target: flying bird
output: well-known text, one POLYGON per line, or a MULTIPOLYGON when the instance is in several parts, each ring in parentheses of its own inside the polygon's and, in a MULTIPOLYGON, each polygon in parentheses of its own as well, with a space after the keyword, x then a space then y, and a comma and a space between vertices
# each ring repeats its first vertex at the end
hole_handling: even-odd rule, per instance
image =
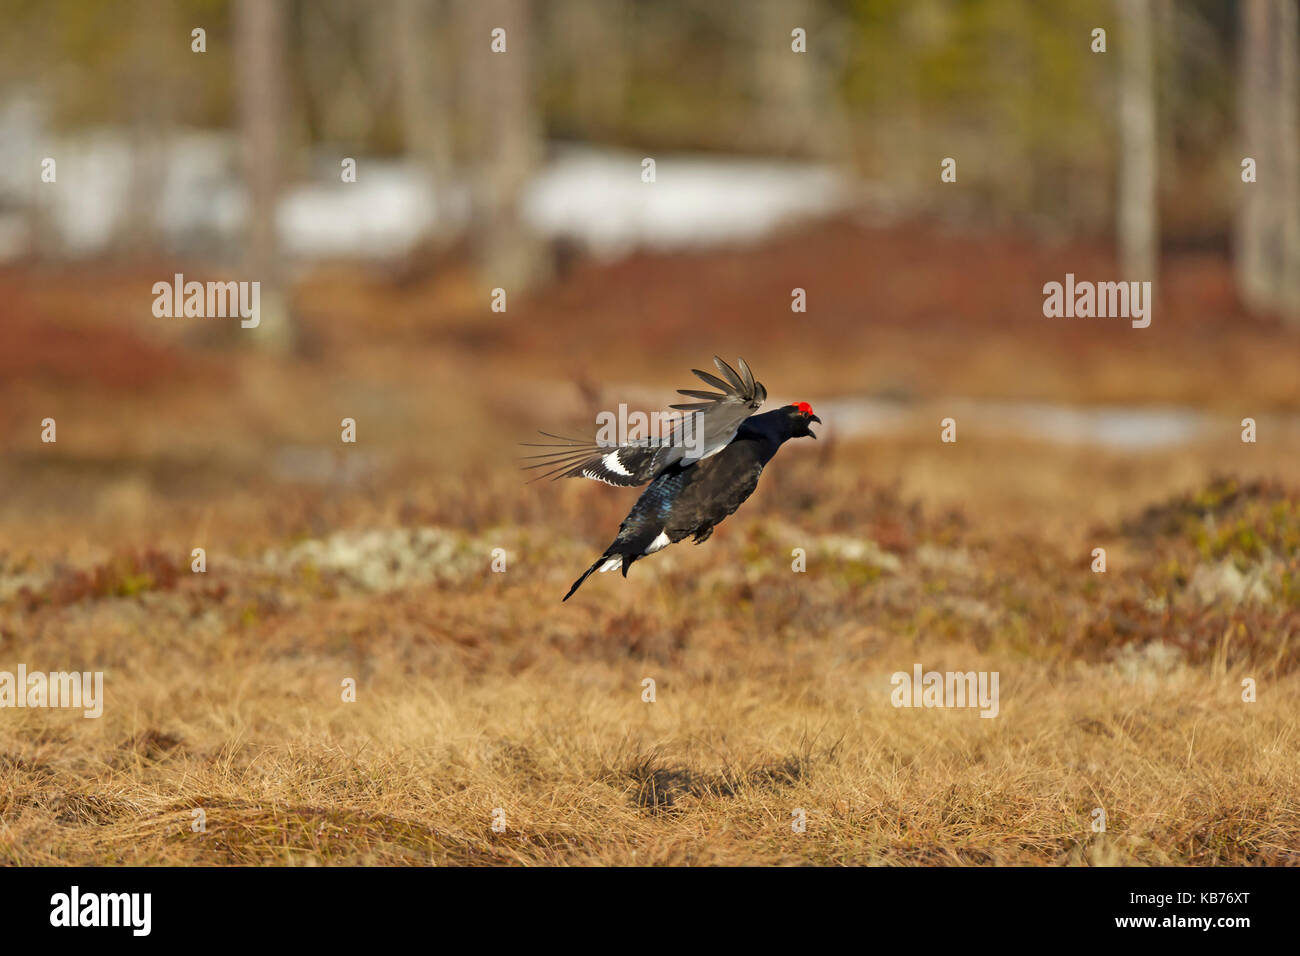
POLYGON ((673 409, 689 413, 669 435, 612 446, 540 433, 559 442, 526 444, 551 450, 529 458, 538 460, 525 469, 548 468, 539 477, 586 477, 625 488, 649 483, 620 526, 618 535, 602 555, 574 582, 563 600, 567 601, 593 572, 620 569, 625 578, 633 562, 690 536, 697 545, 709 538, 715 526, 735 511, 754 491, 763 469, 786 440, 805 436, 815 438, 809 423, 822 421, 805 401, 756 415, 768 394, 742 357, 738 372, 716 355, 713 361, 721 377, 694 368, 691 372, 718 392, 680 388, 679 393, 699 401, 672 405, 673 409))

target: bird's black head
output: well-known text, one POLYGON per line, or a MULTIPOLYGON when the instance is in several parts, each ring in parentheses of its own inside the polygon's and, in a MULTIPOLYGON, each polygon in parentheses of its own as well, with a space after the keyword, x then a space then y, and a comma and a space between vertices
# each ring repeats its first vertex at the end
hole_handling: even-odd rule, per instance
POLYGON ((790 438, 806 437, 818 437, 811 430, 810 426, 812 422, 822 423, 821 419, 813 413, 812 406, 805 402, 801 402, 785 406, 782 410, 785 414, 789 430, 788 434, 790 438))

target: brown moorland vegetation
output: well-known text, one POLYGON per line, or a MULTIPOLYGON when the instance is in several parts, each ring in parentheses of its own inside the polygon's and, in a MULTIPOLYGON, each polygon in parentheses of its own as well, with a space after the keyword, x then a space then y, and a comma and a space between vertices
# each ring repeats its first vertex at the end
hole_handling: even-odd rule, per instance
POLYGON ((13 271, 0 275, 0 522, 0 670, 103 670, 104 716, 28 708, 0 711, 0 861, 7 863, 259 864, 1300 863, 1300 447, 1297 338, 1237 313, 1223 263, 1175 259, 1151 329, 1043 320, 1040 284, 1106 258, 1095 250, 839 223, 742 250, 581 265, 560 285, 489 315, 458 271, 405 281, 335 269, 301 284, 296 300, 308 334, 301 354, 282 358, 196 343, 194 326, 149 316, 149 269, 13 271), (908 412, 901 427, 853 436, 827 414, 821 440, 784 448, 751 500, 702 547, 678 546, 635 566, 628 579, 600 576, 563 607, 559 596, 611 536, 634 494, 586 482, 524 484, 515 456, 536 427, 564 428, 622 400, 658 409, 712 353, 745 355, 777 400, 894 396, 908 412), (1186 442, 1111 450, 1013 433, 974 405, 954 446, 939 443, 939 421, 957 400, 1195 406, 1210 426, 1186 442), (890 675, 919 663, 927 670, 1000 672, 1000 714, 892 707, 890 675), (944 256, 950 285, 919 280, 922 256, 944 256), (811 289, 807 317, 787 312, 791 286, 811 289), (1244 416, 1261 420, 1259 444, 1238 440, 1244 416), (338 442, 342 417, 358 419, 358 445, 338 442), (58 444, 40 444, 39 421, 57 418, 58 444), (207 573, 190 572, 191 548, 207 549, 207 573), (1094 547, 1107 548, 1107 573, 1091 572, 1094 547), (492 549, 506 550, 508 571, 491 572, 492 549), (807 552, 807 573, 791 572, 793 549, 807 552), (340 699, 344 679, 356 680, 356 703, 340 699), (1106 811, 1107 832, 1092 832, 1094 808, 1106 811))

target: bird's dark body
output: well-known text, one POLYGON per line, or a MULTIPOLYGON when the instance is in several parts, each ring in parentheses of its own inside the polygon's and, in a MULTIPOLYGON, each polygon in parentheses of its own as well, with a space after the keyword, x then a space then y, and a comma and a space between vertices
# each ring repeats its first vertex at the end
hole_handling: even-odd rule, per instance
POLYGON ((698 542, 704 540, 718 523, 737 510, 756 488, 763 468, 774 449, 768 452, 759 438, 743 439, 739 437, 720 452, 689 467, 674 466, 654 480, 638 500, 620 528, 619 534, 608 554, 625 553, 624 569, 664 531, 671 544, 693 535, 698 542))
POLYGON ((733 440, 718 453, 685 467, 676 463, 654 479, 638 499, 621 525, 617 537, 604 553, 572 586, 565 599, 572 595, 588 576, 614 557, 621 557, 621 573, 626 576, 630 565, 647 554, 660 535, 668 536, 660 547, 692 537, 697 544, 707 540, 715 526, 738 509, 754 493, 764 467, 775 454, 784 439, 778 430, 779 424, 787 416, 780 410, 749 417, 741 426, 733 440))

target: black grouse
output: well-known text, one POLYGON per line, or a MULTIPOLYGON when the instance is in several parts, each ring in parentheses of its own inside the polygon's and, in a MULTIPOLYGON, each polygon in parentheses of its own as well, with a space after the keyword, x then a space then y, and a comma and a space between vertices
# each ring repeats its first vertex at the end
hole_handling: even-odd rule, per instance
POLYGON ((620 526, 618 535, 602 555, 576 580, 564 598, 565 602, 593 572, 621 568, 624 578, 633 562, 690 536, 697 545, 709 538, 715 526, 735 511, 755 491, 762 470, 787 439, 807 436, 816 438, 809 423, 822 423, 806 401, 754 415, 766 398, 766 388, 755 380, 749 366, 740 358, 738 372, 716 355, 713 361, 723 378, 694 368, 693 374, 722 393, 683 389, 678 392, 701 401, 670 406, 689 413, 670 435, 611 446, 541 433, 562 443, 533 445, 554 450, 532 457, 542 459, 526 468, 551 467, 541 477, 586 477, 621 486, 637 486, 650 482, 620 526))

